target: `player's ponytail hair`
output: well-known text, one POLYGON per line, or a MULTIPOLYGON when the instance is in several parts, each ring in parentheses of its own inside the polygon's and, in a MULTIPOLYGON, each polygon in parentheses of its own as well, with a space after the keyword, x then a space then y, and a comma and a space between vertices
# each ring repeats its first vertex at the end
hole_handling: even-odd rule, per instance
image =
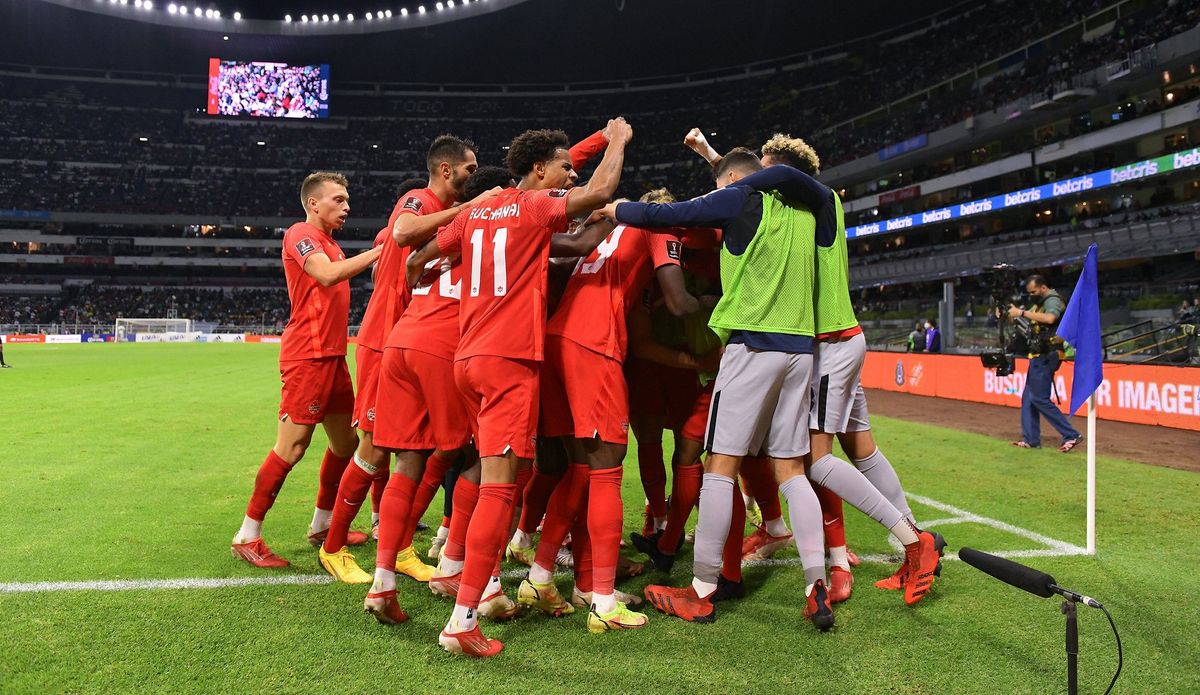
POLYGON ((506 164, 511 172, 518 177, 524 177, 532 171, 536 163, 552 160, 559 149, 570 149, 570 140, 563 130, 540 129, 538 130, 529 130, 514 138, 510 145, 506 158, 506 164))

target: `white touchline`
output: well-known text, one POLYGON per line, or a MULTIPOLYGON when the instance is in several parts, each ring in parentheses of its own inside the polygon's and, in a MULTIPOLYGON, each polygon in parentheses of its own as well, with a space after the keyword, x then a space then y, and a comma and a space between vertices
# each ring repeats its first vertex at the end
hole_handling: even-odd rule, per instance
MULTIPOLYGON (((0 594, 75 591, 109 591, 187 589, 207 589, 252 586, 329 584, 334 581, 331 576, 307 574, 254 577, 156 579, 142 580, 120 580, 0 583, 0 594)), ((951 524, 974 523, 984 525, 1031 540, 1046 547, 1034 549, 997 551, 992 554, 1009 558, 1060 557, 1087 555, 1086 549, 1005 522, 975 514, 921 495, 906 493, 912 500, 953 516, 923 522, 922 527, 929 528, 951 524)), ((799 557, 748 561, 746 567, 773 566, 799 566, 799 557)), ((863 562, 888 564, 897 562, 900 555, 870 554, 859 556, 863 562)), ((527 569, 510 569, 501 573, 503 579, 525 578, 527 569)), ((946 553, 945 560, 958 560, 957 553, 946 553)), ((902 549, 889 537, 897 551, 902 549)))

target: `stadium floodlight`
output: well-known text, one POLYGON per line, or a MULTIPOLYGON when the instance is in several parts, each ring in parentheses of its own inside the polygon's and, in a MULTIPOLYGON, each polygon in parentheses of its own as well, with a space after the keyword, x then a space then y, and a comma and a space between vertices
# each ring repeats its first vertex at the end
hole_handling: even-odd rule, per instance
POLYGON ((142 0, 135 0, 134 6, 139 9, 142 7, 142 0))
POLYGON ((401 8, 400 13, 402 17, 407 17, 408 13, 408 12, 407 8, 401 8))
POLYGON ((304 14, 306 15, 302 15, 301 21, 307 23, 309 20, 308 15, 304 14))
POLYGON ((373 18, 373 13, 371 12, 367 12, 365 16, 365 17, 367 21, 371 21, 373 18))
POLYGON ((242 19, 242 15, 239 11, 235 11, 233 15, 233 19, 236 21, 240 21, 242 19))
POLYGON ((214 10, 213 13, 213 18, 218 19, 222 18, 221 17, 221 12, 218 10, 214 10))
POLYGON ((445 7, 444 3, 439 0, 436 4, 436 10, 438 11, 442 11, 445 7))
POLYGON ((143 7, 144 9, 148 11, 153 9, 153 4, 152 0, 144 0, 143 7))
POLYGON ((258 140, 260 141, 256 141, 256 145, 259 146, 264 146, 266 145, 265 141, 264 141, 258 140))
POLYGON ((447 0, 447 6, 452 9, 455 5, 454 0, 447 0))
POLYGON ((340 21, 340 17, 338 13, 334 13, 332 17, 332 21, 334 22, 338 22, 340 21))
POLYGON ((387 18, 391 18, 392 16, 392 11, 390 10, 386 10, 385 13, 385 15, 387 18))
POLYGON ((174 3, 170 3, 168 6, 168 12, 173 15, 177 13, 178 9, 176 5, 174 3))
POLYGON ((325 14, 321 14, 321 21, 324 22, 328 22, 329 20, 329 15, 325 14))
POLYGON ((286 14, 288 15, 285 15, 284 21, 288 23, 292 22, 292 17, 290 14, 286 14))
POLYGON ((426 13, 426 9, 424 5, 420 5, 419 7, 418 5, 418 13, 420 14, 424 14, 426 13))
POLYGON ((205 9, 204 16, 208 18, 212 18, 212 10, 211 8, 206 10, 205 9))
POLYGON ((149 138, 145 136, 141 136, 138 138, 139 142, 148 142, 149 138))
POLYGON ((348 13, 347 17, 347 21, 353 22, 352 21, 354 20, 354 16, 353 13, 348 13))
POLYGON ((194 17, 201 17, 203 13, 201 8, 198 7, 193 10, 194 17))

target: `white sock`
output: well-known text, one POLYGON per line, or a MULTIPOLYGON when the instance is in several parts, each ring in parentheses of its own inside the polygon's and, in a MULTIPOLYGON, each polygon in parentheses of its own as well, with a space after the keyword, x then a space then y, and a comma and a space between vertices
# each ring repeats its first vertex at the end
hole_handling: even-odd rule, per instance
POLYGON ((444 542, 448 537, 448 532, 449 530, 448 526, 439 526, 435 536, 438 539, 444 542))
POLYGON ((261 538, 262 521, 253 519, 245 515, 242 524, 234 539, 234 543, 246 543, 261 538))
POLYGON ((748 512, 749 512, 757 508, 757 501, 753 496, 743 493, 743 498, 744 504, 748 512))
POLYGON ((532 546, 532 538, 533 537, 517 528, 510 542, 510 544, 520 548, 528 548, 532 546))
POLYGON ((709 596, 715 591, 717 587, 716 583, 706 582, 694 577, 692 584, 692 586, 697 595, 702 598, 709 596))
POLYGON ((541 566, 538 562, 534 562, 530 569, 528 577, 531 582, 541 584, 550 583, 553 579, 553 572, 541 566))
POLYGON ((764 525, 767 533, 774 537, 781 537, 789 535, 790 531, 781 516, 774 519, 764 521, 764 525))
POLYGON ((666 528, 667 522, 667 517, 653 517, 653 523, 655 531, 660 531, 666 528))
POLYGON ((376 567, 374 575, 374 582, 371 589, 372 594, 385 591, 391 591, 396 589, 396 577, 395 572, 376 567))
POLYGON ((888 530, 905 546, 918 542, 918 536, 913 526, 907 520, 903 518, 888 530))
POLYGON ((497 575, 491 577, 482 595, 486 597, 498 592, 502 592, 503 590, 500 577, 497 575))
POLYGON ((459 632, 468 631, 474 629, 478 622, 476 609, 456 604, 454 608, 450 619, 446 627, 446 631, 451 632, 459 632))
POLYGON ((598 593, 593 592, 591 600, 594 610, 600 614, 606 614, 616 609, 616 600, 614 594, 603 595, 598 593))
POLYGON ((461 572, 465 562, 461 560, 454 560, 443 554, 437 569, 437 576, 448 577, 455 575, 461 572))
POLYGON ((372 512, 371 516, 372 526, 378 525, 380 519, 380 515, 376 512, 372 512))
POLYGON ((323 510, 316 507, 310 526, 311 531, 320 531, 327 530, 330 526, 332 514, 332 510, 323 510))
POLYGON ((829 547, 829 556, 831 566, 838 567, 848 571, 850 568, 848 557, 847 546, 829 547))

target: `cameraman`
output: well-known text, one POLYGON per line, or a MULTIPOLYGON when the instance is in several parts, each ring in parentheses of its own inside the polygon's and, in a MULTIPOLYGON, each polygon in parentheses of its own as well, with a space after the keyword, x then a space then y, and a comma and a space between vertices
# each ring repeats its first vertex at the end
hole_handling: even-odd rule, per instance
POLYGON ((1059 294, 1049 286, 1042 275, 1030 275, 1026 282, 1026 290, 1033 303, 1031 308, 1023 309, 1010 304, 1007 316, 1013 321, 1029 321, 1029 366, 1025 385, 1022 394, 1022 439, 1012 443, 1019 448, 1041 448, 1040 416, 1044 416, 1062 437, 1058 450, 1066 454, 1081 442, 1081 437, 1060 410, 1051 403, 1050 396, 1055 373, 1061 364, 1060 343, 1051 337, 1065 309, 1065 303, 1059 294))

